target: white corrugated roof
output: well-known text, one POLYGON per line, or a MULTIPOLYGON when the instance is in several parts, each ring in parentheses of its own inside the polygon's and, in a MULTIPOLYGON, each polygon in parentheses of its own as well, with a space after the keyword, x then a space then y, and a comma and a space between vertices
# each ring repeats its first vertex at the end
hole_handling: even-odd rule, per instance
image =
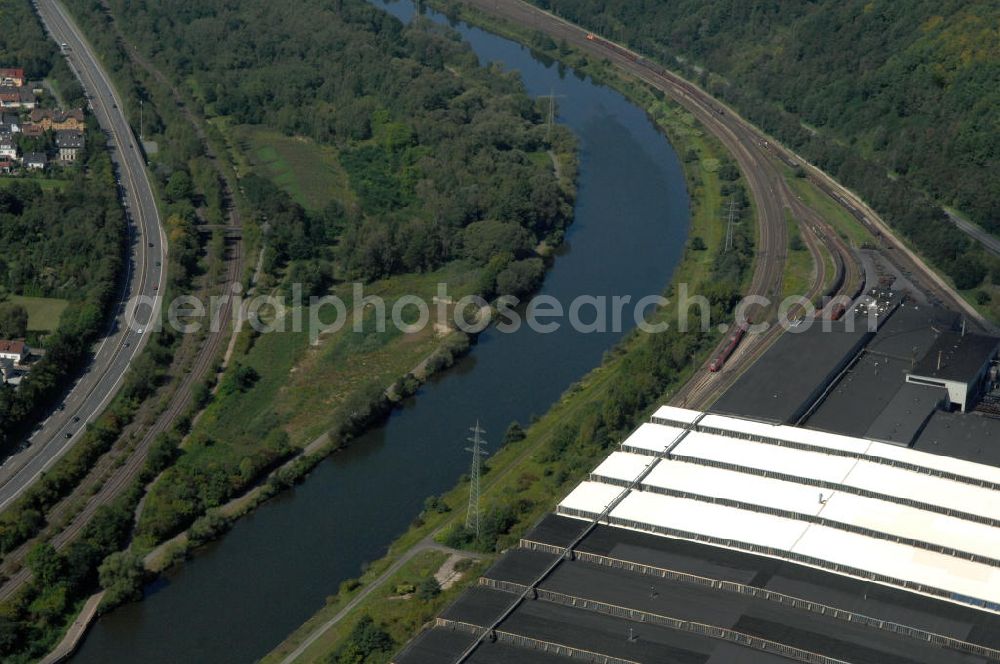
POLYGON ((821 526, 811 526, 794 547, 793 552, 823 560, 925 585, 967 596, 994 602, 1000 600, 1000 568, 961 559, 884 540, 875 539, 821 526))
POLYGON ((644 423, 621 444, 648 451, 654 454, 664 452, 685 430, 678 427, 649 423, 644 423))
MULTIPOLYGON (((1000 558, 1000 527, 882 499, 817 487, 816 482, 834 483, 1000 521, 1000 491, 867 460, 863 457, 882 457, 1000 485, 1000 469, 856 438, 709 414, 699 423, 733 435, 711 434, 651 423, 642 425, 624 443, 637 450, 660 453, 685 434, 673 451, 673 460, 662 459, 642 481, 647 490, 632 490, 616 507, 611 516, 629 521, 629 527, 656 532, 657 528, 730 541, 735 548, 757 545, 853 568, 935 588, 958 595, 1000 604, 1000 567, 893 541, 903 538, 991 558, 1000 558), (806 514, 874 532, 870 535, 809 523, 806 514), (745 440, 741 435, 758 436, 815 446, 816 451, 745 440), (744 467, 747 473, 694 462, 700 460, 744 467), (686 493, 688 498, 669 496, 656 492, 658 487, 686 493), (735 501, 744 507, 720 505, 714 499, 735 501), (788 475, 798 480, 783 480, 760 473, 788 475), (781 509, 784 517, 766 512, 781 509)), ((623 493, 621 487, 589 481, 582 483, 560 505, 596 515, 623 493)), ((615 451, 596 468, 595 475, 631 481, 641 474, 654 459, 644 454, 615 451)), ((699 415, 695 411, 659 409, 666 420, 691 422, 699 415)))
POLYGON ((610 455, 594 470, 592 474, 631 482, 638 477, 649 464, 655 462, 657 457, 618 451, 610 455))
POLYGON ((662 460, 643 481, 643 485, 672 489, 694 494, 738 501, 805 514, 817 515, 822 507, 819 501, 820 492, 827 496, 832 492, 813 486, 778 480, 679 461, 662 460))
POLYGON ((558 506, 580 510, 598 515, 622 492, 623 488, 598 482, 586 481, 577 486, 558 506))
POLYGON ((702 412, 693 410, 666 405, 659 407, 653 415, 654 418, 658 418, 674 422, 679 422, 685 424, 692 424, 702 412))
POLYGON ((1000 492, 964 483, 868 461, 859 461, 843 483, 847 485, 989 518, 1000 520, 1000 492))
POLYGON ((673 451, 673 456, 688 457, 712 460, 758 469, 831 482, 842 482, 857 462, 852 458, 800 450, 792 448, 699 432, 692 432, 673 451))
POLYGON ((683 531, 787 550, 801 537, 808 525, 803 522, 704 502, 643 492, 632 492, 613 510, 611 516, 683 531))
MULTIPOLYGON (((656 533, 655 527, 732 541, 732 548, 745 549, 747 544, 800 554, 832 564, 845 566, 992 602, 1000 601, 1000 568, 881 539, 873 538, 838 529, 716 504, 643 492, 631 492, 613 511, 611 516, 631 522, 625 527, 656 533)), ((592 499, 595 514, 604 508, 592 499)), ((854 575, 845 569, 839 573, 854 575)), ((669 536, 685 536, 675 533, 669 536)))

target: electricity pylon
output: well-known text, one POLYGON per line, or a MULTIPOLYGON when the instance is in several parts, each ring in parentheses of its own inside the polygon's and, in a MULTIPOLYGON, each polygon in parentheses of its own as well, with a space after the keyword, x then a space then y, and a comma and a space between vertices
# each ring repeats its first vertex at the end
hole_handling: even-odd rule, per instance
POLYGON ((475 434, 467 440, 473 445, 465 450, 472 453, 472 461, 470 477, 470 487, 469 502, 465 526, 467 530, 474 531, 477 539, 481 536, 480 492, 481 458, 489 455, 482 449, 486 442, 481 436, 486 431, 481 429, 477 420, 475 427, 469 429, 475 434))

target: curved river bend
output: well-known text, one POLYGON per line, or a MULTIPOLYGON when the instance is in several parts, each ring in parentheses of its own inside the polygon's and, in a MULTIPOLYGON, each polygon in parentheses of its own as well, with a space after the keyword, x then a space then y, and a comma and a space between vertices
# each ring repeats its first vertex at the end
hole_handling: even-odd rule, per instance
MULTIPOLYGON (((424 498, 451 488, 470 460, 464 451, 467 428, 479 418, 490 440, 498 442, 509 422, 543 414, 568 386, 591 370, 623 333, 581 334, 564 325, 554 334, 537 334, 524 327, 516 334, 485 331, 469 356, 437 380, 432 381, 382 425, 320 464, 303 484, 265 504, 182 567, 147 588, 145 601, 118 609, 97 622, 73 661, 79 663, 169 662, 248 663, 263 656, 320 607, 344 579, 358 575, 364 561, 377 559, 420 511, 424 498)), ((567 241, 541 290, 567 305, 576 295, 632 295, 632 301, 662 291, 681 255, 689 224, 688 201, 683 174, 674 150, 640 110, 616 92, 575 75, 573 71, 540 61, 518 44, 462 23, 455 26, 484 62, 495 61, 520 72, 530 95, 560 94, 558 119, 577 134, 581 152, 575 220, 567 234, 567 241)), ((408 1, 378 5, 407 22, 415 10, 408 1)), ((444 23, 443 16, 428 11, 429 18, 444 23)), ((625 329, 633 326, 632 315, 624 316, 625 329)))

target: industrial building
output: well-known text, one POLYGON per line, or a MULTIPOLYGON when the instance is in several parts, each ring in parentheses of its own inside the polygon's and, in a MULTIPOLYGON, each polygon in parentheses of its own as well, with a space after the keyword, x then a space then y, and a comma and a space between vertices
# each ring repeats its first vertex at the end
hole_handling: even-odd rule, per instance
MULTIPOLYGON (((991 429, 1000 441, 1000 420, 990 416, 1000 415, 1000 394, 993 394, 997 383, 997 355, 1000 350, 1000 338, 969 332, 956 312, 890 297, 874 329, 864 324, 864 318, 852 322, 849 317, 838 326, 828 330, 817 324, 804 333, 784 335, 711 406, 712 412, 799 426, 924 449, 929 445, 919 440, 927 428, 940 414, 971 413, 977 427, 991 429)), ((952 442, 957 449, 963 445, 947 436, 947 431, 937 427, 933 452, 952 454, 952 442)), ((980 458, 985 463, 1000 463, 1000 451, 995 460, 980 458)), ((956 425, 956 434, 966 425, 956 425)))
POLYGON ((420 662, 737 662, 983 662, 1000 661, 1000 468, 881 442, 774 423, 664 406, 627 438, 530 533, 394 660, 400 664, 420 662))
POLYGON ((742 663, 796 661, 820 664, 1000 662, 1000 393, 997 389, 998 338, 975 333, 954 312, 909 301, 890 291, 874 291, 842 320, 785 333, 706 413, 664 405, 626 439, 542 521, 399 655, 397 663, 451 662, 742 663))

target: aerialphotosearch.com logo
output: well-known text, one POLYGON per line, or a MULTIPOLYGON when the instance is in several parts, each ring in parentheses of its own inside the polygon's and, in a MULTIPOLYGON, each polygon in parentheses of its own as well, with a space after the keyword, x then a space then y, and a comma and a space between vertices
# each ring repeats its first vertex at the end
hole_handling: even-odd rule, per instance
MULTIPOLYGON (((209 297, 208 302, 191 295, 181 295, 166 303, 158 296, 141 295, 130 300, 126 312, 126 325, 135 332, 156 331, 164 326, 183 334, 194 334, 206 329, 217 333, 230 317, 262 334, 308 331, 311 343, 347 327, 355 333, 384 332, 390 325, 407 334, 418 333, 431 324, 477 334, 491 326, 501 333, 515 333, 525 325, 538 334, 551 334, 567 325, 580 334, 621 333, 631 321, 642 332, 656 334, 675 328, 681 332, 697 329, 710 330, 713 307, 706 296, 690 293, 687 283, 678 284, 674 300, 660 295, 648 295, 637 299, 630 295, 580 295, 565 303, 551 295, 536 295, 523 302, 515 296, 502 296, 491 304, 478 295, 466 295, 453 302, 446 283, 437 284, 437 292, 430 302, 411 293, 391 300, 364 293, 364 283, 351 284, 348 302, 336 294, 304 297, 301 284, 293 284, 288 295, 261 294, 245 297, 239 284, 234 284, 228 294, 209 297), (665 309, 667 315, 652 315, 665 309), (669 309, 676 306, 675 316, 669 309)), ((805 297, 791 296, 777 304, 777 324, 794 333, 803 332, 815 324, 822 324, 825 330, 834 329, 832 318, 818 316, 816 307, 805 297)), ((768 310, 774 302, 763 296, 748 296, 739 301, 735 310, 736 325, 745 325, 750 333, 763 332, 770 324, 751 321, 755 311, 768 310)), ((829 302, 825 308, 850 307, 851 299, 844 295, 829 302)), ((868 308, 867 327, 873 331, 877 323, 876 307, 868 308)), ((851 331, 855 323, 855 317, 846 317, 843 324, 851 331)), ((727 332, 727 325, 719 325, 719 331, 727 332)))

